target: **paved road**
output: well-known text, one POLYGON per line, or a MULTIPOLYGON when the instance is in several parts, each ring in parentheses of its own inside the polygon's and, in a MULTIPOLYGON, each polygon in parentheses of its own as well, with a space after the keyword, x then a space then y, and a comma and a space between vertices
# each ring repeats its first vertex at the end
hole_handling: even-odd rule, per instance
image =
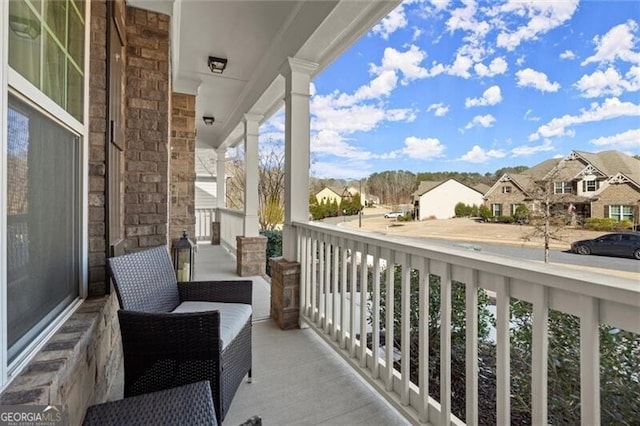
MULTIPOLYGON (((419 240, 431 244, 449 247, 462 248, 507 257, 538 261, 544 261, 544 249, 540 248, 524 247, 520 247, 509 245, 483 243, 468 241, 456 241, 437 239, 432 239, 421 237, 397 237, 408 241, 415 240, 419 240)), ((550 258, 552 263, 557 263, 606 269, 621 271, 640 273, 640 261, 632 259, 603 256, 583 256, 559 250, 550 250, 550 258)))
MULTIPOLYGON (((393 235, 388 237, 409 242, 417 240, 435 245, 439 245, 447 247, 464 248, 506 257, 538 261, 544 261, 544 249, 540 248, 515 246, 511 244, 506 244, 440 239, 436 239, 424 237, 412 237, 393 235)), ((582 266, 620 271, 640 273, 640 260, 602 256, 583 256, 555 249, 552 249, 550 254, 551 262, 555 263, 582 266)), ((346 221, 357 221, 357 216, 347 217, 326 218, 323 222, 333 224, 340 224, 346 221)), ((371 210, 367 210, 367 218, 380 217, 384 214, 370 214, 371 210)))

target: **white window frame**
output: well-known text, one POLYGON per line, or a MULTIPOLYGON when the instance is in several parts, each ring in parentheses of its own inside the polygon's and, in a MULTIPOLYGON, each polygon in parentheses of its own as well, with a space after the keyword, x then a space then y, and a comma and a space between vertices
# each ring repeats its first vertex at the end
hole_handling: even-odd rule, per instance
POLYGON ((502 187, 502 193, 507 194, 512 192, 512 187, 508 185, 506 185, 502 187))
POLYGON ((629 205, 609 205, 609 218, 619 221, 626 220, 624 219, 633 221, 633 206, 629 205), (613 214, 613 208, 618 208, 618 214, 616 215, 613 214), (629 214, 625 216, 625 209, 629 209, 629 214))
POLYGON ((501 216, 503 213, 502 204, 500 203, 493 203, 492 202, 491 207, 492 216, 501 216), (499 206, 499 213, 501 214, 496 214, 496 206, 499 206))
POLYGON ((571 184, 572 183, 563 181, 561 182, 554 182, 554 194, 570 194, 571 192, 571 184))
POLYGON ((585 191, 583 192, 594 192, 598 190, 598 184, 597 180, 593 179, 595 180, 586 180, 585 183, 585 191), (591 184, 593 186, 590 188, 591 184))
POLYGON ((51 323, 26 347, 16 359, 8 364, 7 317, 7 285, 6 272, 0 273, 0 393, 11 382, 81 304, 88 293, 88 176, 89 144, 89 92, 91 1, 87 0, 85 4, 85 14, 84 87, 83 124, 52 100, 16 71, 9 67, 8 60, 9 2, 0 0, 0 85, 0 271, 6 271, 7 263, 7 195, 6 191, 7 173, 7 133, 8 95, 9 91, 18 98, 25 101, 44 114, 81 137, 80 191, 81 203, 80 246, 79 297, 61 313, 52 319, 51 323))

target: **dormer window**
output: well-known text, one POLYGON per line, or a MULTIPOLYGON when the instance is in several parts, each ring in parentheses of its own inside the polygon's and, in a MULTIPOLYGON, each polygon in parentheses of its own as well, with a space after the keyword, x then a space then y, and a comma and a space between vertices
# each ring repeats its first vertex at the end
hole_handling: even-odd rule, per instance
POLYGON ((586 181, 582 181, 582 191, 585 192, 593 192, 597 191, 599 186, 599 182, 595 180, 590 180, 586 181))

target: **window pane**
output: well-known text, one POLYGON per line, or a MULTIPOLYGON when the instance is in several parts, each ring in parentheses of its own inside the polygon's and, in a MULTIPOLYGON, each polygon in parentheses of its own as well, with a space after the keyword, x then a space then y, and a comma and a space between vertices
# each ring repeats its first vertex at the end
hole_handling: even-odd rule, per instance
POLYGON ((23 1, 11 1, 9 5, 9 24, 10 28, 9 35, 9 65, 29 81, 37 87, 40 87, 40 53, 42 40, 41 25, 39 20, 29 7, 23 1))
POLYGON ((9 96, 7 166, 7 261, 7 299, 9 361, 13 360, 50 322, 52 316, 56 315, 78 296, 80 271, 80 219, 79 188, 80 142, 76 136, 16 98, 9 96))
POLYGON ((68 43, 67 48, 69 53, 78 66, 82 67, 84 50, 84 25, 78 14, 73 9, 69 14, 69 26, 68 43))
POLYGON ((58 40, 63 43, 66 38, 66 26, 67 4, 66 0, 57 0, 51 1, 52 0, 45 2, 44 11, 45 15, 44 16, 45 21, 58 40))
POLYGON ((77 119, 82 122, 83 108, 83 77, 69 60, 67 69, 68 69, 67 101, 67 111, 77 119))
POLYGON ((46 71, 43 76, 43 86, 41 90, 59 105, 64 107, 65 83, 65 56, 63 52, 55 42, 52 37, 47 34, 45 39, 44 68, 46 71))

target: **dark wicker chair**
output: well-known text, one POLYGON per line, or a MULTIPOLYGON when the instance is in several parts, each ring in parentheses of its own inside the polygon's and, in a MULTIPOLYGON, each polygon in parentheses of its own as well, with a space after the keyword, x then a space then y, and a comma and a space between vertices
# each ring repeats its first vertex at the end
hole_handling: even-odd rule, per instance
POLYGON ((128 397, 170 388, 209 379, 211 387, 217 419, 222 422, 240 383, 246 375, 251 379, 252 346, 251 341, 251 314, 244 305, 252 305, 252 281, 177 282, 174 270, 166 245, 108 259, 108 268, 116 290, 121 309, 118 313, 123 345, 125 381, 124 396, 128 397), (240 323, 234 312, 228 314, 228 309, 238 309, 243 312, 240 323), (193 302, 224 302, 211 305, 193 302), (236 322, 231 325, 229 318, 236 322))

